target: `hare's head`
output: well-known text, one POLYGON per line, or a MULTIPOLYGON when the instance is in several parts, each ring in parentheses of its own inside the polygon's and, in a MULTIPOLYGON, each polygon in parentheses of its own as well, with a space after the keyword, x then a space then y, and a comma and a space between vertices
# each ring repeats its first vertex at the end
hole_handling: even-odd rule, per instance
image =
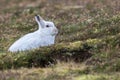
POLYGON ((35 19, 37 22, 39 26, 39 29, 43 35, 50 35, 54 36, 57 35, 58 31, 58 30, 55 26, 53 22, 47 21, 46 21, 38 15, 37 16, 36 14, 35 19))

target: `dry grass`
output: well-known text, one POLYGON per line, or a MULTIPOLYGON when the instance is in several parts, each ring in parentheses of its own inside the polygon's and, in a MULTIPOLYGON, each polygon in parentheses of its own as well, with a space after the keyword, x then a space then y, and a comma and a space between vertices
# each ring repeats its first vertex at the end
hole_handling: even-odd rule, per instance
POLYGON ((73 62, 67 63, 63 63, 65 62, 59 63, 58 61, 58 64, 50 67, 48 68, 33 68, 27 69, 29 68, 23 68, 15 70, 15 69, 0 71, 0 74, 1 80, 89 80, 87 79, 92 80, 118 80, 120 79, 119 75, 120 75, 119 73, 108 73, 110 74, 104 73, 105 74, 101 73, 92 73, 90 74, 86 69, 86 65, 82 64, 77 64, 73 62), (116 75, 113 75, 114 74, 116 75))
POLYGON ((72 79, 74 76, 79 74, 79 69, 80 70, 84 70, 85 67, 83 66, 79 66, 84 64, 77 64, 73 62, 69 63, 70 64, 66 63, 58 63, 57 65, 49 67, 50 68, 29 68, 31 69, 23 68, 15 70, 5 70, 0 72, 1 74, 1 79, 9 79, 7 80, 12 79, 27 80, 25 79, 30 80, 34 80, 32 79, 37 80, 49 80, 47 79, 52 80, 54 80, 59 79, 57 80, 68 79, 72 79), (78 72, 76 72, 77 70, 78 72))

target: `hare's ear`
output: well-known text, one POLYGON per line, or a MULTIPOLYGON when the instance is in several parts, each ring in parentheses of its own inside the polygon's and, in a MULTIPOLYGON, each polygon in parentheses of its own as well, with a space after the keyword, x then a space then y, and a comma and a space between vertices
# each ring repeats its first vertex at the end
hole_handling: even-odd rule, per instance
POLYGON ((38 15, 36 15, 35 18, 36 21, 39 22, 44 19, 38 15))
POLYGON ((44 22, 43 18, 38 15, 37 16, 36 14, 35 19, 39 26, 39 28, 43 28, 44 26, 44 22))

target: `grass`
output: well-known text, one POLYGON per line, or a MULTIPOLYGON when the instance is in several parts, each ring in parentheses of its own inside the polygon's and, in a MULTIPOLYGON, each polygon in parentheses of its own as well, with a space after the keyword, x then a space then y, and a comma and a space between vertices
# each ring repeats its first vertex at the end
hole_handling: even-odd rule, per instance
POLYGON ((119 0, 82 0, 81 1, 77 0, 74 1, 70 0, 68 1, 64 0, 58 1, 54 0, 50 1, 44 0, 39 0, 31 1, 25 0, 19 1, 11 0, 7 1, 1 0, 0 7, 1 12, 0 13, 0 71, 0 79, 5 80, 17 80, 15 79, 22 80, 59 80, 119 80, 120 70, 120 49, 119 51, 120 45, 120 9, 119 0), (7 51, 10 45, 16 40, 27 33, 32 32, 38 29, 37 24, 34 19, 34 15, 39 14, 46 20, 49 20, 54 22, 59 30, 59 33, 56 38, 56 44, 51 46, 41 48, 29 51, 16 53, 11 53, 7 51))
POLYGON ((56 65, 52 66, 48 68, 32 68, 28 69, 26 68, 16 69, 18 70, 13 69, 9 70, 5 70, 1 72, 0 72, 2 79, 12 80, 10 79, 14 80, 18 79, 19 80, 34 80, 32 79, 37 80, 57 80, 55 79, 60 80, 89 80, 87 79, 92 80, 119 80, 119 73, 113 73, 113 72, 108 74, 106 73, 91 73, 90 75, 86 69, 86 66, 83 64, 77 64, 73 62, 66 63, 62 62, 63 63, 59 63, 56 65), (114 74, 116 75, 113 75, 114 74))

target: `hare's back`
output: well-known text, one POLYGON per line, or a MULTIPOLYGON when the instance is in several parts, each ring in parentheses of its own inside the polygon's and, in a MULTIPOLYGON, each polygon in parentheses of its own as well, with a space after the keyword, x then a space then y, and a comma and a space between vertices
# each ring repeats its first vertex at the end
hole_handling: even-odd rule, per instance
POLYGON ((14 43, 13 44, 9 49, 9 51, 15 52, 13 51, 21 51, 28 50, 39 46, 35 44, 40 43, 39 42, 38 39, 39 38, 34 35, 35 34, 30 33, 24 36, 19 39, 14 43), (36 42, 37 42, 38 43, 36 43, 36 42))

